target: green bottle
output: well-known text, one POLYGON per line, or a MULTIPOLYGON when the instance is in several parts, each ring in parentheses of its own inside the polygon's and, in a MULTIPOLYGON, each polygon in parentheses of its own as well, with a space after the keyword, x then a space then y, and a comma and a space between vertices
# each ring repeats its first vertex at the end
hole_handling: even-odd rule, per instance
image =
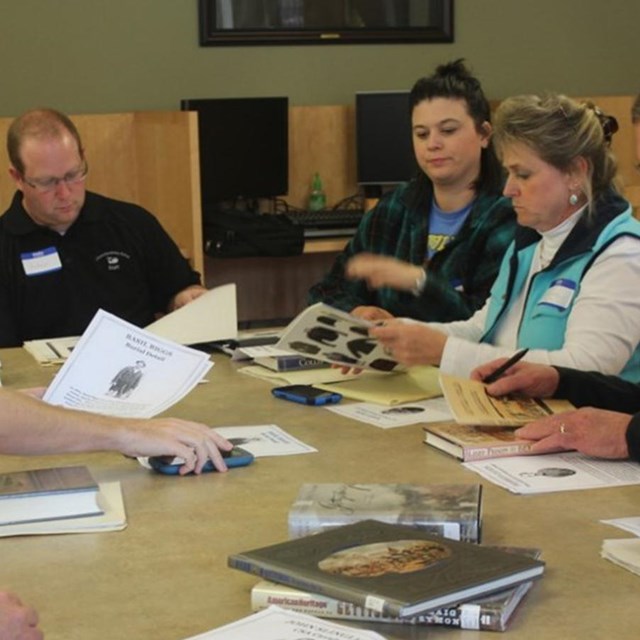
POLYGON ((326 196, 319 173, 315 173, 312 182, 311 191, 309 201, 309 211, 318 211, 326 208, 326 196))

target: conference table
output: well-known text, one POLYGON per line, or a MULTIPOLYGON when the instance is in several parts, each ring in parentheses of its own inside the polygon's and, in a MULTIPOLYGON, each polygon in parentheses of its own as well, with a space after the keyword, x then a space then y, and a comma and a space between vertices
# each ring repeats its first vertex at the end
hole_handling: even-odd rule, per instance
MULTIPOLYGON (((252 465, 223 473, 174 478, 160 475, 115 452, 37 457, 0 456, 0 472, 59 465, 86 464, 99 482, 120 480, 127 512, 128 528, 118 532, 1 538, 1 582, 38 609, 47 640, 104 640, 111 637, 144 640, 181 640, 250 615, 250 590, 259 578, 227 567, 227 557, 233 553, 286 540, 288 509, 303 482, 394 483, 477 483, 481 479, 453 458, 424 444, 421 424, 385 430, 335 414, 323 408, 299 405, 272 397, 269 383, 238 373, 238 364, 218 353, 207 380, 166 413, 216 426, 275 424, 318 451, 302 455, 258 458, 252 465)), ((636 638, 640 578, 599 557, 602 539, 631 536, 598 521, 602 519, 639 515, 640 486, 517 496, 484 481, 483 544, 540 547, 547 568, 515 614, 507 633, 518 640, 636 638)), ((23 349, 0 350, 3 386, 13 388, 47 385, 56 369, 39 366, 23 349)), ((389 639, 496 638, 495 632, 363 622, 360 627, 375 630, 389 639)))

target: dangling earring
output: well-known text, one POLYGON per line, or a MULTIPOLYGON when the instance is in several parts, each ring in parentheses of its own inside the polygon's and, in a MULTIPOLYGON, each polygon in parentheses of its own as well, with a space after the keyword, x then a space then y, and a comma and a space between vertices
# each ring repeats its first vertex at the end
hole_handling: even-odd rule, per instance
POLYGON ((569 198, 569 201, 570 205, 574 206, 578 203, 579 199, 577 195, 575 194, 571 194, 569 198))

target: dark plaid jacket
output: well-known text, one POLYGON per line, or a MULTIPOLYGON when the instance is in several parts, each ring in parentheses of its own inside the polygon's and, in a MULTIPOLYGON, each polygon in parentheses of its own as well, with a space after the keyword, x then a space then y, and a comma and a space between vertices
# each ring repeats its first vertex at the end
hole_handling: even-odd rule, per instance
POLYGON ((321 301, 347 311, 359 305, 370 305, 384 308, 395 316, 411 317, 422 320, 444 322, 468 318, 485 302, 497 273, 504 253, 513 238, 516 225, 515 215, 508 200, 498 194, 479 194, 468 217, 455 238, 429 261, 426 287, 420 297, 386 288, 371 291, 363 281, 346 280, 344 273, 346 262, 357 253, 366 252, 390 256, 418 265, 425 265, 429 216, 432 197, 431 188, 413 181, 402 185, 382 198, 375 208, 365 215, 356 233, 336 260, 331 270, 322 281, 311 288, 308 300, 309 304, 321 301))

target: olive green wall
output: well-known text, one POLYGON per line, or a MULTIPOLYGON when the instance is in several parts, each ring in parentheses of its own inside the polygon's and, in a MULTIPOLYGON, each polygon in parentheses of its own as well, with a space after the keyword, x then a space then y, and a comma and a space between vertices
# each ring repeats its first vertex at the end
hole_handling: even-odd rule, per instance
POLYGON ((417 77, 430 72, 437 63, 458 57, 467 57, 491 98, 529 91, 556 90, 575 95, 632 94, 640 90, 640 2, 636 0, 455 0, 455 42, 451 44, 284 46, 262 47, 199 47, 197 41, 197 0, 0 0, 0 116, 11 116, 33 106, 50 105, 71 113, 178 108, 180 98, 270 95, 289 95, 292 104, 344 104, 352 101, 355 90, 408 89, 417 77))

